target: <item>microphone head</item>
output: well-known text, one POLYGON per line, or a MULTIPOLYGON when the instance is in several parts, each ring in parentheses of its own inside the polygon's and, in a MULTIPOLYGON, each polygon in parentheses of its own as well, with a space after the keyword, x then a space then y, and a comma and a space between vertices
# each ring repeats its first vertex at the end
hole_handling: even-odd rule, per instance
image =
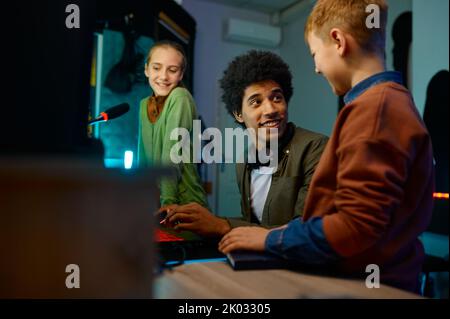
POLYGON ((107 109, 104 111, 103 112, 107 114, 109 120, 116 118, 128 112, 130 108, 129 104, 127 103, 122 103, 120 104, 107 109))

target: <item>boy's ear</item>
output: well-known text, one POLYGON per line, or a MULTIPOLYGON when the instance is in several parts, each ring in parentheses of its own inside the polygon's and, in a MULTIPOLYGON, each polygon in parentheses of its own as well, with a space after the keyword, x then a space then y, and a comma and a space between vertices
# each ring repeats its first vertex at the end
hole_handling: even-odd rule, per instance
POLYGON ((337 28, 332 28, 330 31, 330 38, 332 42, 335 46, 338 51, 338 55, 342 56, 347 52, 348 46, 348 42, 343 31, 341 29, 337 28))
POLYGON ((150 77, 148 69, 148 65, 146 62, 144 69, 144 73, 147 78, 149 78, 150 77))
POLYGON ((233 110, 233 114, 237 122, 238 121, 239 123, 243 123, 244 121, 242 115, 242 113, 234 111, 233 110))

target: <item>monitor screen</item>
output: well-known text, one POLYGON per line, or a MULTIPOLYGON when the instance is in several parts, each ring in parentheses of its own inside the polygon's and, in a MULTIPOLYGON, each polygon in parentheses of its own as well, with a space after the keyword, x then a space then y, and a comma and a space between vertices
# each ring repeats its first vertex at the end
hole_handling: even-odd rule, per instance
POLYGON ((4 51, 7 55, 3 60, 3 76, 8 82, 4 97, 3 118, 9 119, 1 125, 1 153, 71 153, 84 152, 91 142, 87 135, 87 121, 88 117, 93 39, 93 33, 95 22, 95 1, 83 0, 70 1, 66 0, 57 1, 45 0, 43 1, 24 1, 8 2, 3 9, 14 14, 6 14, 2 22, 2 35, 7 47, 4 51))

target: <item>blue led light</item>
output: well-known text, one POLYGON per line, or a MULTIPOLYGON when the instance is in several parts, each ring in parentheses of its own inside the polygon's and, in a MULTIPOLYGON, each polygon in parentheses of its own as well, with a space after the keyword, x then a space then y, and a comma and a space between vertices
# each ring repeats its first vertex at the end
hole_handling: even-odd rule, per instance
POLYGON ((128 150, 129 151, 125 151, 124 156, 124 168, 127 169, 131 169, 133 164, 133 152, 128 150))

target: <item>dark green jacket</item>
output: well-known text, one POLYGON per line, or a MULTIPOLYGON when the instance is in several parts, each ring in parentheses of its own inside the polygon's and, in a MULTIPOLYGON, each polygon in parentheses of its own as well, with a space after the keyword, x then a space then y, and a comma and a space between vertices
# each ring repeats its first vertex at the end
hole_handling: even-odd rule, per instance
MULTIPOLYGON (((232 227, 256 225, 267 227, 276 227, 287 223, 294 218, 303 214, 303 209, 308 189, 310 183, 317 164, 328 140, 326 136, 303 129, 299 127, 295 127, 295 132, 291 140, 287 144, 279 153, 278 169, 273 175, 269 192, 264 206, 261 225, 252 212, 250 200, 250 190, 251 170, 247 163, 237 163, 236 167, 237 181, 241 196, 241 208, 242 218, 226 218, 232 227)), ((290 127, 295 124, 289 123, 290 127)))

